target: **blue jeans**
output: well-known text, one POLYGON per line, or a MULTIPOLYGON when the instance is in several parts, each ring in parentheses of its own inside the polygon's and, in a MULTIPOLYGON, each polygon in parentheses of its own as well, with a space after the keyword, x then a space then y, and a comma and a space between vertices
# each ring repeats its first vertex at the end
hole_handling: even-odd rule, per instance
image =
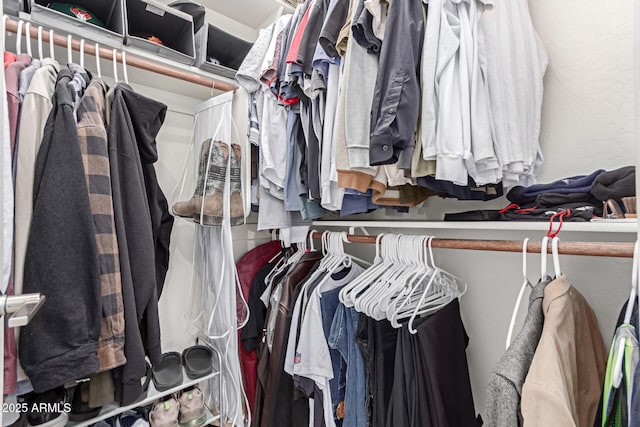
POLYGON ((366 378, 364 362, 362 354, 356 343, 356 333, 359 317, 359 313, 352 307, 348 308, 339 303, 335 313, 328 342, 329 347, 339 351, 347 366, 346 375, 345 408, 343 427, 367 427, 366 401, 366 378))
MULTIPOLYGON (((330 390, 332 401, 334 419, 337 427, 343 426, 343 419, 338 417, 338 407, 342 402, 342 407, 344 407, 347 366, 339 351, 333 348, 329 345, 330 354, 334 377, 330 382, 330 390)), ((333 290, 322 293, 320 301, 324 335, 328 343, 330 336, 332 323, 337 309, 340 304, 338 297, 341 287, 333 290)))

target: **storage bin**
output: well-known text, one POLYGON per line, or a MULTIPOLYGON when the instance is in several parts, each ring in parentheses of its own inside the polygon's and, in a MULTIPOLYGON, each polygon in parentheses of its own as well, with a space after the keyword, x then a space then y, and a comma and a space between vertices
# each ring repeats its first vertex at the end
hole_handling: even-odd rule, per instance
POLYGON ((5 0, 3 3, 3 12, 5 15, 17 17, 20 11, 24 10, 23 0, 5 0))
POLYGON ((196 35, 196 48, 197 56, 196 63, 198 67, 206 71, 210 72, 233 79, 237 70, 252 47, 252 43, 228 33, 212 24, 205 24, 196 35), (211 59, 216 59, 219 63, 212 62, 211 59))
POLYGON ((47 7, 49 0, 31 0, 30 3, 32 20, 49 28, 57 29, 102 44, 118 48, 122 47, 125 33, 124 14, 124 7, 123 0, 74 0, 69 2, 90 12, 106 26, 104 27, 96 25, 47 7))
POLYGON ((125 43, 182 63, 192 65, 195 60, 195 47, 192 16, 153 0, 126 0, 126 34, 125 43), (162 45, 149 41, 147 36, 155 36, 161 41, 162 45))

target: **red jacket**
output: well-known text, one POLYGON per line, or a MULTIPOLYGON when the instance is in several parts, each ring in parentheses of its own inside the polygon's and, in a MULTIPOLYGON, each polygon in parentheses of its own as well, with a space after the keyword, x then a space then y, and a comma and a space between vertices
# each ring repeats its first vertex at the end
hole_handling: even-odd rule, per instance
MULTIPOLYGON (((248 252, 237 262, 236 266, 243 296, 247 302, 248 301, 250 289, 256 273, 266 265, 270 259, 274 257, 281 249, 280 241, 272 241, 256 247, 248 252)), ((257 377, 257 358, 256 351, 247 352, 240 341, 240 332, 238 332, 240 359, 241 368, 244 381, 245 390, 252 412, 254 407, 257 377)))

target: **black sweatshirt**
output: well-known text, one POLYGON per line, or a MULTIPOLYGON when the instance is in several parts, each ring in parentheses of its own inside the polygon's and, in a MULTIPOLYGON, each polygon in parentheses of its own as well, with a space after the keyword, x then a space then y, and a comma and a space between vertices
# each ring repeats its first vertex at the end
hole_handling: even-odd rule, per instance
POLYGON ((53 108, 46 123, 42 144, 37 156, 34 181, 34 208, 25 260, 24 293, 41 292, 47 297, 46 302, 28 325, 21 329, 19 352, 22 365, 36 392, 44 392, 70 381, 87 377, 98 370, 97 344, 100 333, 101 315, 100 269, 82 157, 77 135, 73 106, 75 91, 69 83, 74 75, 64 68, 58 75, 53 100, 53 108))

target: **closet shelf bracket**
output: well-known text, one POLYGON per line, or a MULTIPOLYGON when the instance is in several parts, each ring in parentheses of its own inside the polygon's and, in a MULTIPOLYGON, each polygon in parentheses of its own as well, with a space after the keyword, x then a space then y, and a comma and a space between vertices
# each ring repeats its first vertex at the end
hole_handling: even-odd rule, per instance
POLYGON ((46 298, 45 296, 38 293, 31 293, 33 294, 11 295, 0 295, 0 313, 3 315, 9 315, 7 323, 10 328, 25 326, 30 322, 45 302, 46 298))

